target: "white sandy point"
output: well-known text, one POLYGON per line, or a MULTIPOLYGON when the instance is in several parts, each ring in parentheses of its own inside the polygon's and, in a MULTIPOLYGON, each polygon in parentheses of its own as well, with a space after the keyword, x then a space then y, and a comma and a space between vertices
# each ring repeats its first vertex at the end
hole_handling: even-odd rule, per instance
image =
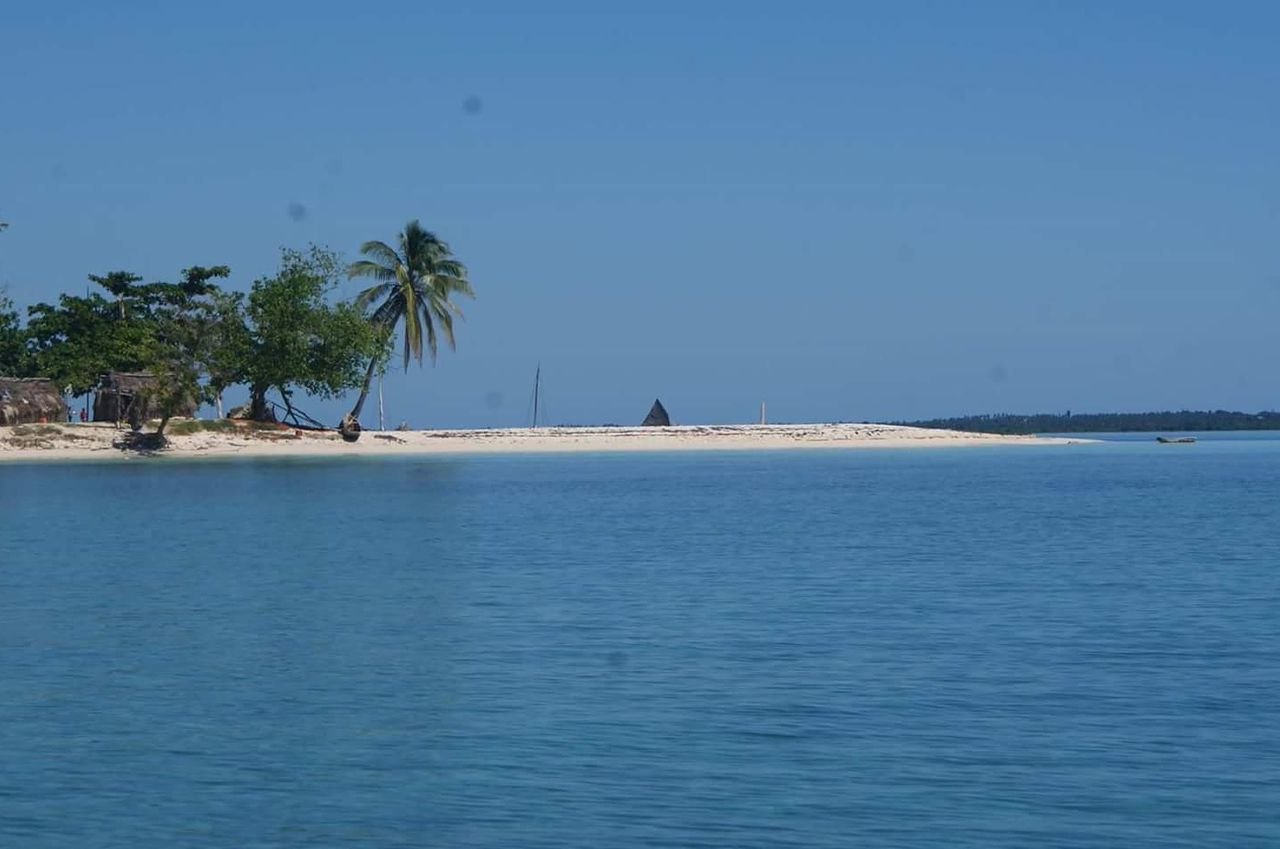
MULTIPOLYGON (((291 430, 267 431, 204 432, 172 437, 162 456, 180 458, 208 456, 317 457, 530 453, 812 449, 817 448, 917 448, 977 445, 1066 445, 1090 440, 998 435, 875 424, 696 425, 659 428, 629 427, 565 427, 365 432, 357 443, 344 443, 335 433, 291 430)), ((105 425, 41 425, 39 438, 15 436, 14 428, 0 428, 0 460, 118 459, 131 456, 111 446, 123 433, 105 425)))

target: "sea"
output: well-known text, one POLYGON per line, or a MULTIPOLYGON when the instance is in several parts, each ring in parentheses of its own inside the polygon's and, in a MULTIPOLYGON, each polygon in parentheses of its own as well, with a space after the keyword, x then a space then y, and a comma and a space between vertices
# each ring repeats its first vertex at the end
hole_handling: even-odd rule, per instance
POLYGON ((0 848, 119 847, 814 847, 1101 847, 1280 847, 1280 434, 1203 434, 1195 445, 1157 445, 1149 434, 1080 445, 322 460, 221 460, 0 464, 0 848))

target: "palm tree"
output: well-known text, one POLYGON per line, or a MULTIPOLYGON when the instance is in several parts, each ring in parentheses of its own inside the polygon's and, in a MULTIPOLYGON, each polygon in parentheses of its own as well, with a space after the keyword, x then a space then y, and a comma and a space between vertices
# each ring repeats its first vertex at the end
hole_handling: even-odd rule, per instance
MULTIPOLYGON (((465 266, 452 256, 448 245, 414 219, 408 223, 399 237, 399 251, 382 241, 368 241, 361 245, 360 252, 366 258, 353 263, 347 269, 348 278, 367 277, 377 282, 357 296, 356 305, 365 310, 376 303, 370 318, 388 341, 398 325, 403 324, 403 361, 406 372, 411 358, 421 364, 424 349, 435 363, 438 336, 442 336, 451 349, 455 347, 453 319, 462 315, 454 296, 474 297, 465 266)), ((357 441, 360 432, 359 415, 368 396, 372 379, 385 354, 372 357, 358 400, 338 428, 346 441, 357 441)))

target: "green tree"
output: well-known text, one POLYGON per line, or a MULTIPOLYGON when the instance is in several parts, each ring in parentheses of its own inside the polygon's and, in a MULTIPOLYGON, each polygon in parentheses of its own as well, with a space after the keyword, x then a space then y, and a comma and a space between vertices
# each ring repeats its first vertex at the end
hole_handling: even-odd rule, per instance
POLYGON ((242 367, 243 339, 247 338, 247 329, 238 307, 242 296, 223 292, 213 280, 230 276, 230 269, 225 266, 195 266, 183 270, 178 284, 156 283, 137 288, 137 297, 143 303, 153 330, 148 369, 154 377, 150 395, 161 417, 156 433, 158 440, 163 444, 165 427, 178 410, 215 400, 229 383, 234 381, 242 367))
POLYGON ((333 398, 359 385, 364 363, 378 354, 379 337, 355 304, 329 302, 340 279, 343 264, 335 253, 314 246, 305 252, 284 249, 278 274, 254 282, 245 307, 248 328, 247 338, 233 343, 245 345, 239 382, 249 384, 253 419, 269 419, 266 393, 275 388, 289 413, 293 413, 292 394, 299 387, 318 397, 333 398))
POLYGON ((208 269, 197 266, 184 272, 183 282, 178 284, 162 283, 142 284, 139 276, 123 271, 115 271, 102 275, 90 275, 89 280, 107 291, 110 299, 95 291, 82 296, 62 294, 57 304, 37 303, 29 308, 27 335, 37 371, 79 395, 94 389, 107 371, 144 371, 154 353, 158 311, 189 308, 196 296, 216 289, 210 279, 230 274, 224 265, 208 269))
POLYGON ((205 305, 185 308, 174 305, 159 310, 154 317, 156 334, 151 343, 147 369, 154 378, 146 393, 160 417, 153 443, 161 447, 165 441, 165 431, 170 420, 179 410, 211 400, 212 394, 209 383, 202 381, 215 341, 215 326, 219 318, 205 305))
POLYGON ((147 344, 151 331, 148 323, 141 320, 118 319, 120 304, 93 293, 87 296, 61 295, 57 305, 38 303, 30 307, 27 331, 38 373, 53 379, 58 386, 70 388, 73 394, 82 395, 97 386, 102 374, 110 370, 139 371, 144 367, 148 356, 147 344))
POLYGON ((377 354, 379 339, 355 304, 331 304, 329 299, 345 268, 336 254, 313 247, 308 252, 284 251, 278 274, 255 282, 249 294, 221 291, 216 281, 229 275, 227 266, 193 266, 183 270, 179 282, 142 283, 138 276, 120 271, 89 277, 107 293, 93 292, 85 296, 62 295, 56 304, 32 305, 26 335, 38 370, 79 395, 96 387, 108 371, 149 371, 156 377, 153 397, 165 424, 173 412, 191 402, 217 401, 228 387, 242 382, 250 386, 254 418, 269 418, 266 393, 274 388, 292 413, 292 394, 298 388, 323 397, 334 397, 359 385, 365 363, 377 354))
POLYGON ((121 321, 127 320, 128 315, 127 304, 131 301, 141 305, 141 294, 136 284, 140 283, 142 278, 132 273, 121 271, 115 271, 102 275, 88 275, 89 280, 107 290, 115 299, 121 321))
POLYGON ((411 220, 399 236, 399 250, 381 241, 366 241, 359 250, 365 258, 351 264, 346 271, 350 278, 371 278, 376 282, 357 296, 356 305, 362 310, 373 307, 370 319, 381 343, 375 356, 370 359, 356 403, 339 425, 343 438, 354 441, 360 434, 359 416, 367 399, 373 376, 385 362, 396 327, 403 326, 403 361, 406 372, 411 358, 421 363, 425 349, 434 364, 437 353, 437 338, 442 336, 451 349, 455 347, 453 321, 462 314, 454 299, 459 296, 475 297, 465 266, 452 255, 448 245, 431 232, 423 229, 418 220, 411 220))
POLYGON ((20 318, 11 300, 0 294, 0 376, 23 377, 30 376, 31 361, 26 344, 27 334, 21 323, 20 318))
POLYGON ((216 406, 218 418, 223 416, 222 403, 223 393, 233 385, 242 382, 247 371, 247 364, 252 352, 252 337, 244 316, 244 293, 219 291, 211 294, 208 308, 213 318, 205 366, 211 399, 216 406))
POLYGON ((146 371, 154 358, 156 342, 163 342, 161 319, 169 323, 177 312, 208 309, 203 301, 221 292, 213 281, 230 275, 227 266, 195 267, 183 270, 180 283, 141 283, 141 278, 124 270, 89 276, 89 280, 108 292, 110 299, 95 291, 84 296, 61 294, 57 304, 38 303, 29 308, 27 335, 35 369, 79 396, 95 388, 106 371, 146 371))

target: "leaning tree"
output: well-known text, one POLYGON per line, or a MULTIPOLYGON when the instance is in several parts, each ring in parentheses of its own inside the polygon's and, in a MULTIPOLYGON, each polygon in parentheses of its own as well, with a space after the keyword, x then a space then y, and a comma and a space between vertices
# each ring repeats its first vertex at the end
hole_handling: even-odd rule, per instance
POLYGON ((362 310, 372 308, 370 319, 383 341, 381 352, 370 359, 361 391, 353 408, 341 421, 339 429, 344 440, 355 442, 360 434, 359 415, 368 396, 374 374, 386 359, 390 341, 398 326, 403 328, 403 362, 406 372, 412 358, 421 365, 424 349, 435 362, 439 336, 452 348, 455 344, 453 328, 454 317, 461 317, 461 311, 454 299, 458 296, 474 297, 465 266, 453 256, 447 244, 414 220, 408 223, 400 235, 398 249, 380 241, 366 241, 359 250, 365 258, 353 263, 347 269, 348 278, 366 277, 376 282, 357 296, 356 303, 362 310))

